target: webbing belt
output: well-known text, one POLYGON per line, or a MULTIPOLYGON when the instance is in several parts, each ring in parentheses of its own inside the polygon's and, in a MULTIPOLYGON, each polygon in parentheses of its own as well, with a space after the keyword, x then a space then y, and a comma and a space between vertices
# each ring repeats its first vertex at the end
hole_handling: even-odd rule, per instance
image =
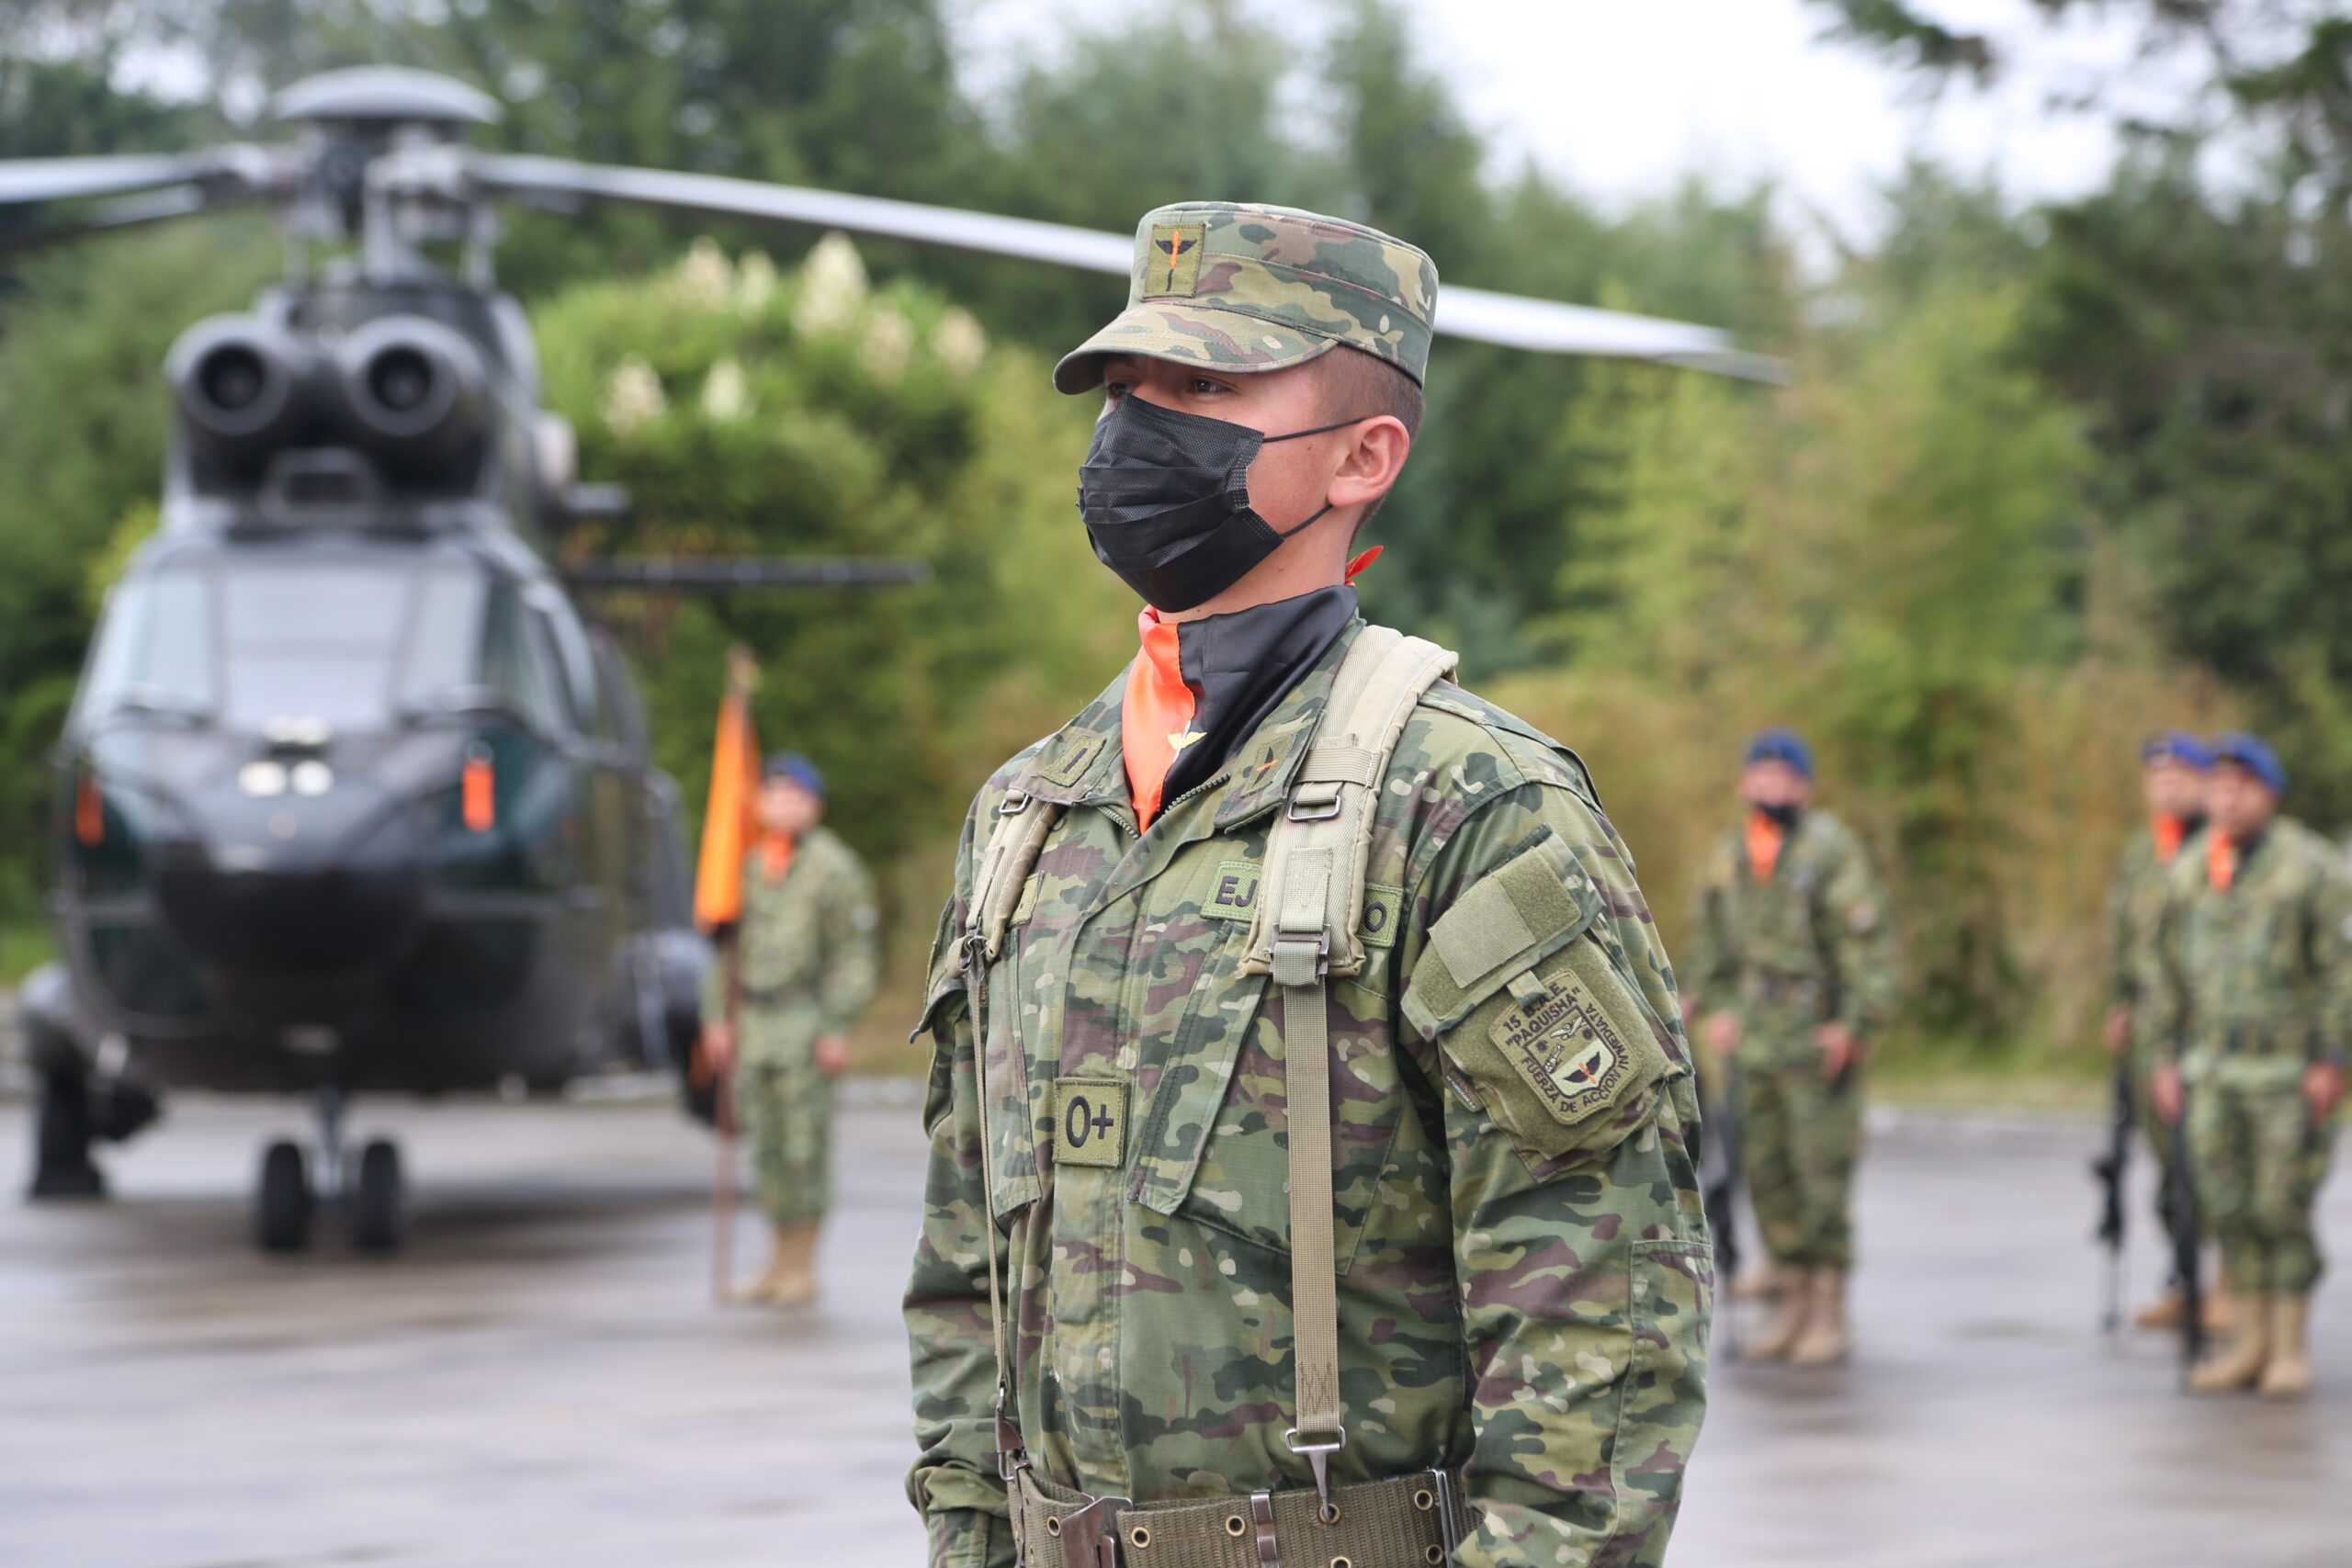
POLYGON ((1018 1474, 1012 1503, 1022 1568, 1430 1568, 1445 1563, 1462 1534, 1458 1479, 1442 1469, 1332 1488, 1326 1502, 1306 1488, 1138 1505, 1125 1498, 1094 1498, 1051 1484, 1025 1469, 1018 1474))

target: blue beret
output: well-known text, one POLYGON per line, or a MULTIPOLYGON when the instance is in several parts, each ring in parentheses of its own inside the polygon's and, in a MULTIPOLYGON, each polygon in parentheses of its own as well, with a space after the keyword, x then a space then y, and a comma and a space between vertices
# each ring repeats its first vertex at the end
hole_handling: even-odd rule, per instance
POLYGON ((1792 768, 1808 781, 1815 777, 1814 759, 1806 742, 1792 729, 1776 727, 1758 732, 1747 742, 1743 757, 1743 765, 1771 761, 1781 762, 1792 768))
POLYGON ((821 798, 826 795, 826 784, 821 771, 806 756, 793 751, 777 751, 770 754, 763 762, 763 778, 768 781, 789 779, 821 798))
POLYGON ((2287 789, 2287 773, 2274 752, 2260 738, 2243 732, 2224 732, 2214 737, 2212 753, 2214 762, 2233 764, 2242 767, 2261 780, 2275 795, 2283 795, 2287 789))
POLYGON ((2192 733, 2177 729, 2165 729, 2150 736, 2143 745, 2141 758, 2144 766, 2175 761, 2200 771, 2210 770, 2214 764, 2214 753, 2208 744, 2192 733))

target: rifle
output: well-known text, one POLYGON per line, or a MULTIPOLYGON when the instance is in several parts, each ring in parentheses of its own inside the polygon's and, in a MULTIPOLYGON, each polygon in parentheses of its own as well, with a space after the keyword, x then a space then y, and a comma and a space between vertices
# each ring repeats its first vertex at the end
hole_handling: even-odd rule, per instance
POLYGON ((2103 1192, 2095 1239, 2109 1250, 2102 1329, 2110 1336, 2120 1330, 2121 1315, 2121 1280, 2126 1247, 2126 1217, 2129 1163, 2133 1127, 2132 1068, 2130 1051, 2119 1053, 2114 1076, 2109 1142, 2105 1151, 2092 1159, 2091 1169, 2103 1192))
MULTIPOLYGON (((1736 1111, 1740 1070, 1736 1061, 1726 1061, 1723 1067, 1724 1091, 1719 1101, 1710 1107, 1702 1086, 1702 1203, 1713 1241, 1718 1286, 1725 1301, 1741 1263, 1736 1212, 1740 1163, 1739 1129, 1736 1111)), ((1724 1313, 1729 1350, 1736 1359, 1738 1353, 1736 1315, 1724 1313)))
POLYGON ((2203 1301, 2199 1265, 2200 1214, 2190 1160, 2188 1091, 2185 1082, 2182 1087, 2180 1114, 2171 1129, 2173 1154, 2171 1177, 2165 1197, 2163 1214, 2172 1243, 2175 1272, 2181 1293, 2181 1359, 2183 1384, 2205 1350, 2203 1301))

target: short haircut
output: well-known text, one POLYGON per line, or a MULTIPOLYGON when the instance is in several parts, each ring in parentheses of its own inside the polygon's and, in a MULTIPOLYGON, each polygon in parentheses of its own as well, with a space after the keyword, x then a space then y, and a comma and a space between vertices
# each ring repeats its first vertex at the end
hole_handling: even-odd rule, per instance
MULTIPOLYGON (((1351 345, 1340 344, 1313 362, 1321 378, 1327 419, 1366 419, 1386 414, 1399 420, 1410 437, 1417 438, 1426 411, 1425 398, 1420 386, 1395 364, 1351 345)), ((1357 535, 1388 499, 1385 494, 1367 504, 1355 525, 1357 535)))
POLYGON ((1425 412, 1425 398, 1420 387, 1398 367, 1363 350, 1341 344, 1315 362, 1319 366, 1329 416, 1336 419, 1374 417, 1385 414, 1396 418, 1417 438, 1425 412))

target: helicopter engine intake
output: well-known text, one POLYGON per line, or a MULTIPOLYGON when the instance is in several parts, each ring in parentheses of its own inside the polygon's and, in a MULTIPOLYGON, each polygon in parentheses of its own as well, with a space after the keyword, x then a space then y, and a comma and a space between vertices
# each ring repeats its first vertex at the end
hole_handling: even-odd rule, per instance
POLYGON ((252 315, 221 315, 201 321, 182 335, 167 360, 166 374, 196 447, 240 473, 257 469, 275 451, 301 443, 314 426, 320 404, 317 357, 311 345, 266 319, 252 315))
POLYGON ((479 352, 460 332, 421 315, 379 317, 354 331, 334 352, 334 370, 343 405, 359 444, 392 473, 429 473, 477 463, 490 431, 488 380, 479 352))

